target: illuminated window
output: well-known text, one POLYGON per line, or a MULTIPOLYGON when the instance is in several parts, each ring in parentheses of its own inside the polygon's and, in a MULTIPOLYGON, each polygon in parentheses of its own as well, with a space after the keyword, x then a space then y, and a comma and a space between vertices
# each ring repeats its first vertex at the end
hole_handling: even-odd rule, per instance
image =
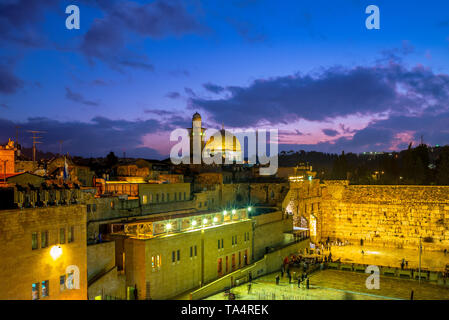
POLYGON ((65 242, 65 228, 60 228, 59 239, 60 237, 60 244, 64 244, 65 242))
POLYGON ((158 255, 156 257, 156 264, 159 269, 161 266, 161 257, 162 256, 158 255))
POLYGON ((111 209, 114 209, 115 205, 113 201, 111 201, 110 204, 111 209))
POLYGON ((69 227, 68 236, 68 243, 70 243, 74 242, 74 226, 70 226, 72 227, 69 227))
POLYGON ((49 280, 44 280, 46 281, 42 281, 41 286, 42 284, 42 297, 48 297, 49 295, 49 280))
POLYGON ((155 263, 155 256, 152 256, 151 261, 152 264, 152 268, 155 268, 156 264, 155 263))
POLYGON ((143 195, 142 198, 142 202, 143 204, 147 204, 148 201, 147 196, 148 195, 143 195))
POLYGON ((73 289, 75 286, 74 272, 73 271, 69 273, 67 277, 67 285, 68 289, 73 289))
POLYGON ((65 290, 66 288, 66 275, 61 275, 60 278, 60 290, 61 292, 65 290))
POLYGON ((48 245, 48 231, 43 231, 41 234, 41 248, 46 248, 48 245))
POLYGON ((33 283, 32 286, 32 300, 39 300, 39 283, 33 283))
POLYGON ((150 194, 149 197, 149 201, 150 203, 153 202, 153 194, 150 194))
POLYGON ((32 250, 34 250, 38 249, 38 234, 37 232, 33 232, 32 235, 32 250))
POLYGON ((221 276, 223 271, 222 268, 223 270, 222 265, 222 258, 219 258, 218 261, 217 266, 218 268, 217 272, 218 270, 218 275, 221 276))

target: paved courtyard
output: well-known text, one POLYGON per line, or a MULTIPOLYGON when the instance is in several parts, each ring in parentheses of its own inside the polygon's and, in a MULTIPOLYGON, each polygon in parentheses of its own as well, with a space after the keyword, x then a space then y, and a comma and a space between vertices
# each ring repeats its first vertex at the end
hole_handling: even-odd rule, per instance
MULTIPOLYGON (((254 280, 249 295, 247 283, 234 288, 231 291, 236 294, 236 299, 241 300, 351 300, 409 300, 412 289, 414 292, 414 299, 419 300, 449 300, 449 288, 439 286, 435 284, 424 282, 419 285, 418 281, 387 277, 380 276, 380 289, 367 289, 365 284, 368 274, 336 270, 325 270, 316 272, 310 276, 310 289, 306 289, 302 284, 299 289, 296 282, 289 284, 285 276, 280 282, 279 286, 275 284, 275 277, 280 273, 273 273, 254 280)), ((227 298, 224 293, 220 293, 207 298, 210 300, 223 300, 227 298)))
MULTIPOLYGON (((347 246, 333 246, 331 249, 333 260, 340 258, 342 262, 346 262, 384 266, 399 267, 403 258, 408 261, 408 268, 418 268, 419 262, 419 254, 418 249, 402 249, 365 245, 362 247, 359 245, 349 245, 347 246), (362 249, 364 252, 362 255, 362 249)), ((427 251, 423 251, 421 259, 422 268, 440 271, 444 271, 445 265, 449 263, 449 253, 445 255, 443 252, 427 251)))

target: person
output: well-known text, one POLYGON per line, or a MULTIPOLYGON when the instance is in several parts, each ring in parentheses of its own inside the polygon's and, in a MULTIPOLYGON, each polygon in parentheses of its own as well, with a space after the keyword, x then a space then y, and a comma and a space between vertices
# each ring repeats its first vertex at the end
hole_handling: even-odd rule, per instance
POLYGON ((251 287, 251 283, 249 283, 248 286, 248 294, 250 294, 251 287))
POLYGON ((306 288, 309 289, 309 283, 310 285, 309 281, 309 277, 307 277, 306 284, 306 288))
POLYGON ((276 277, 276 285, 279 285, 280 278, 278 274, 276 277))
POLYGON ((408 261, 405 262, 406 268, 408 268, 408 261))
POLYGON ((444 255, 448 254, 447 253, 447 249, 444 249, 444 255))
POLYGON ((415 291, 411 290, 411 295, 410 300, 413 300, 414 296, 414 292, 415 291))
POLYGON ((332 255, 333 254, 329 253, 328 260, 330 262, 332 262, 332 255))
POLYGON ((364 255, 364 251, 362 249, 361 254, 364 255))
POLYGON ((360 245, 363 246, 363 239, 360 239, 360 245))
POLYGON ((252 280, 252 273, 250 270, 249 275, 249 281, 251 284, 252 280))
POLYGON ((292 278, 290 273, 288 273, 289 284, 291 284, 291 280, 292 278))
POLYGON ((301 281, 301 277, 298 277, 298 288, 300 288, 301 281))

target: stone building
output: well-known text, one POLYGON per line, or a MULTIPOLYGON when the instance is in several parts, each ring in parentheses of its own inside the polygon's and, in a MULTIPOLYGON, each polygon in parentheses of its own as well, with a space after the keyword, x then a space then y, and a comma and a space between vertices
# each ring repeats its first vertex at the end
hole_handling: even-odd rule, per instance
POLYGON ((0 210, 0 255, 1 259, 0 278, 1 287, 0 294, 0 300, 16 299, 21 300, 66 300, 83 300, 87 298, 87 289, 86 266, 87 262, 86 249, 86 225, 85 206, 75 204, 74 205, 4 210, 0 210))

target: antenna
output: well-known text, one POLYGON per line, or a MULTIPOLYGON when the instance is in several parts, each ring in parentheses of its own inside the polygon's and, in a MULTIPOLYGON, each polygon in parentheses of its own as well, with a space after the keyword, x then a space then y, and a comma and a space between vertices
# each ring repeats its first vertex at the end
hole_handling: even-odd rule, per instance
POLYGON ((21 128, 21 127, 17 125, 15 126, 16 130, 16 145, 20 144, 19 143, 19 128, 21 128))
POLYGON ((35 135, 41 133, 46 133, 46 131, 28 130, 26 131, 32 133, 33 145, 33 165, 35 164, 36 158, 36 144, 43 143, 43 142, 36 140, 43 137, 35 135))
POLYGON ((63 143, 64 141, 63 140, 59 140, 60 147, 59 150, 59 155, 62 155, 63 143))

